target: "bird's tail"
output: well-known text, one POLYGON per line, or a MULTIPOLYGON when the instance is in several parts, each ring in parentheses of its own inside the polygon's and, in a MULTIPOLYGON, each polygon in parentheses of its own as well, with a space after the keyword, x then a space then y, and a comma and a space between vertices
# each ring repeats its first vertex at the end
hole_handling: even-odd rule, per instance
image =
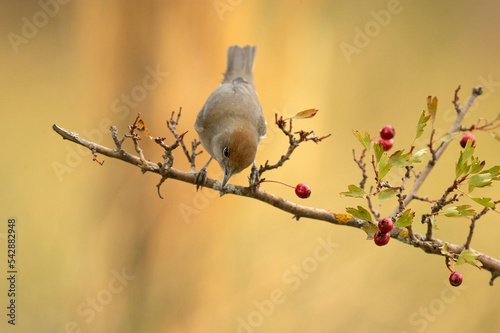
POLYGON ((254 83, 253 71, 253 67, 254 59, 256 51, 256 46, 249 46, 241 47, 237 45, 229 46, 227 53, 227 66, 222 83, 226 83, 231 82, 235 79, 239 77, 243 78, 247 82, 253 85, 254 83))

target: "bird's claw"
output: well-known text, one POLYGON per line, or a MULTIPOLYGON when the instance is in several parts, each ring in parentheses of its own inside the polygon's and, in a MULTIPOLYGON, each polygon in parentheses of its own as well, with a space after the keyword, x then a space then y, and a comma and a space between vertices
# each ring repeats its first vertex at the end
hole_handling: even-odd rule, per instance
POLYGON ((251 188, 255 188, 259 187, 260 183, 259 171, 255 164, 252 167, 250 176, 249 177, 249 187, 251 188))
POLYGON ((195 178, 194 183, 196 186, 196 187, 197 192, 200 187, 202 188, 205 183, 207 179, 207 168, 205 167, 203 167, 199 172, 195 174, 195 178))

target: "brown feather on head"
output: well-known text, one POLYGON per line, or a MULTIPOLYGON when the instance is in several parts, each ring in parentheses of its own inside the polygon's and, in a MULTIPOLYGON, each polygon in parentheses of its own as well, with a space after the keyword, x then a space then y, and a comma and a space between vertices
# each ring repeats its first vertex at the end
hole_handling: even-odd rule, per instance
POLYGON ((229 143, 228 152, 229 154, 228 159, 229 165, 233 172, 235 174, 240 172, 249 166, 254 162, 256 154, 259 138, 256 138, 255 132, 247 127, 237 127, 234 131, 229 143))

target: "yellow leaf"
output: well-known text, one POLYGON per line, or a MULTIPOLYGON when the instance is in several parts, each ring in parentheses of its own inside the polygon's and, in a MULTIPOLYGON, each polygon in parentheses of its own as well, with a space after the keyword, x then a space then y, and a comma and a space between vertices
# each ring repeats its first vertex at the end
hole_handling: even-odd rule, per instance
POLYGON ((293 118, 297 119, 301 119, 310 118, 314 117, 318 111, 319 110, 312 108, 314 109, 310 109, 302 111, 296 113, 293 118))
POLYGON ((428 96, 427 101, 427 108, 429 113, 431 117, 431 123, 433 123, 435 119, 437 111, 438 100, 437 97, 434 97, 428 96))
POLYGON ((150 139, 152 139, 151 133, 150 133, 145 124, 143 120, 141 119, 139 119, 137 123, 137 129, 141 132, 148 136, 149 136, 150 139))

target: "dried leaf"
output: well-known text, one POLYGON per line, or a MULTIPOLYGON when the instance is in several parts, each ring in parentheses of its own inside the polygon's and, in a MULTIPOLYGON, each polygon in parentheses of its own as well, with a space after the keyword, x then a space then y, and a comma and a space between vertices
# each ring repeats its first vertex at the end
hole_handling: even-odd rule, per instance
POLYGON ((302 119, 311 118, 315 116, 318 111, 319 110, 312 108, 314 109, 309 109, 302 111, 296 113, 293 117, 293 118, 298 119, 302 119))
POLYGON ((438 100, 437 97, 432 98, 431 96, 428 96, 427 101, 427 108, 429 113, 431 117, 431 121, 433 124, 436 116, 438 100))
POLYGON ((150 139, 152 139, 151 133, 150 133, 145 124, 143 120, 141 119, 139 119, 137 123, 137 130, 138 130, 148 136, 149 136, 150 139))

